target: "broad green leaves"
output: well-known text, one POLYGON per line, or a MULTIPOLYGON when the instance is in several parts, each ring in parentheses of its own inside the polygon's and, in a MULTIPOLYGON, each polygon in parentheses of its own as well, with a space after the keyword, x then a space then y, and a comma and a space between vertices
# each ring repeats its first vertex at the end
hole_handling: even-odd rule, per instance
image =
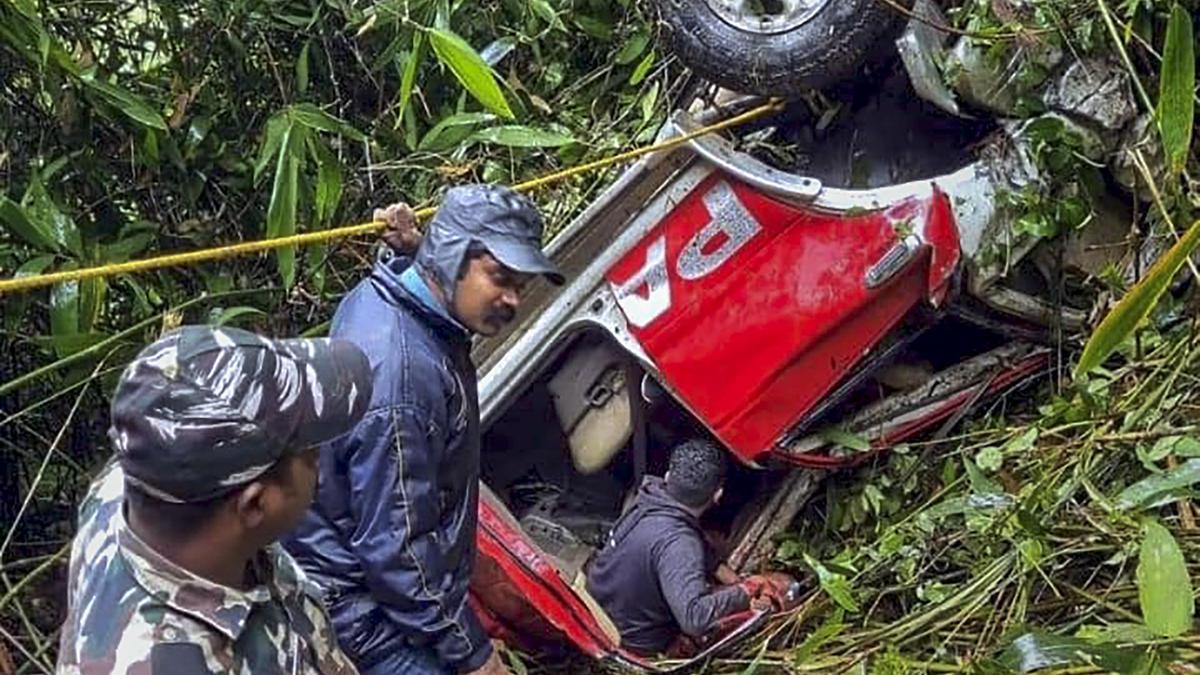
MULTIPOLYGON (((306 129, 295 125, 289 125, 285 132, 277 158, 276 170, 267 220, 266 234, 268 238, 276 238, 290 235, 295 233, 298 195, 298 178, 306 129)), ((278 268, 286 286, 290 287, 294 281, 295 248, 290 245, 276 249, 278 268)))
POLYGON ((857 613, 859 609, 853 590, 847 578, 842 574, 831 570, 819 561, 804 553, 804 561, 817 575, 819 584, 824 592, 840 607, 848 612, 857 613))
POLYGON ((145 126, 164 131, 168 128, 161 115, 155 111, 141 98, 120 87, 98 80, 85 78, 82 81, 85 86, 129 118, 145 126))
POLYGON ((1173 7, 1168 25, 1161 70, 1158 119, 1166 156, 1171 169, 1176 174, 1183 170, 1191 144, 1195 114, 1194 93, 1196 81, 1195 74, 1195 48, 1191 16, 1188 10, 1177 4, 1173 7))
POLYGON ((1147 521, 1143 526, 1143 536, 1136 573, 1139 598, 1145 624, 1157 634, 1166 637, 1178 636, 1190 630, 1194 613, 1193 591, 1185 561, 1178 544, 1169 531, 1157 522, 1147 521))
POLYGON ((22 206, 0 195, 0 223, 8 230, 36 248, 45 251, 56 250, 62 248, 48 226, 44 223, 32 220, 22 206))
POLYGON ((560 147, 575 142, 573 137, 564 134, 517 125, 510 125, 488 128, 476 133, 473 138, 483 142, 512 147, 560 147))
POLYGON ((1156 507, 1190 494, 1192 486, 1200 482, 1200 459, 1191 459, 1164 473, 1150 475, 1124 489, 1117 497, 1115 505, 1118 510, 1144 509, 1156 507))
POLYGON ((440 62, 450 69, 458 80, 471 95, 489 110, 502 118, 513 120, 514 116, 490 68, 480 55, 464 40, 456 34, 448 30, 433 28, 428 30, 431 45, 440 62))
POLYGON ((412 48, 407 57, 401 79, 397 117, 393 128, 399 128, 403 121, 403 117, 408 107, 410 98, 413 91, 416 71, 424 55, 424 33, 414 30, 412 48))
POLYGON ((1099 365, 1131 335, 1140 323, 1152 310, 1176 274, 1200 243, 1200 221, 1196 221, 1188 230, 1151 268, 1144 278, 1128 292, 1104 318, 1089 339, 1075 371, 1076 378, 1087 373, 1099 365))
MULTIPOLYGON (((340 164, 318 136, 320 132, 331 133, 353 141, 365 141, 365 135, 344 121, 311 104, 299 104, 283 109, 268 121, 255 169, 256 179, 269 163, 274 161, 275 170, 265 232, 268 238, 286 237, 296 232, 303 207, 301 203, 301 180, 311 159, 317 168, 316 184, 313 196, 313 212, 316 222, 327 222, 333 218, 342 195, 343 181, 340 164)), ((277 267, 287 287, 295 282, 295 246, 287 246, 276 249, 277 267)))

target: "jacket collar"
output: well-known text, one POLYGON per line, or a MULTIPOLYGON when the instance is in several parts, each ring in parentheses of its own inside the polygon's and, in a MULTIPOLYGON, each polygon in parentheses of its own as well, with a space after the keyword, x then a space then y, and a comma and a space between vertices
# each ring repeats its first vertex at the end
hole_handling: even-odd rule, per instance
POLYGON ((172 562, 156 551, 129 528, 123 510, 116 514, 117 539, 121 555, 125 558, 136 582, 149 594, 173 609, 208 624, 227 636, 231 640, 237 640, 256 605, 264 604, 272 600, 271 584, 285 594, 294 585, 276 575, 281 559, 281 550, 276 543, 261 552, 255 563, 256 577, 261 583, 247 592, 221 585, 199 576, 172 562))
POLYGON ((470 340, 471 334, 465 327, 451 316, 445 306, 435 298, 423 279, 412 264, 412 259, 404 256, 395 256, 376 263, 371 274, 371 282, 386 302, 396 306, 404 306, 411 310, 421 318, 439 335, 457 342, 466 342, 470 340))

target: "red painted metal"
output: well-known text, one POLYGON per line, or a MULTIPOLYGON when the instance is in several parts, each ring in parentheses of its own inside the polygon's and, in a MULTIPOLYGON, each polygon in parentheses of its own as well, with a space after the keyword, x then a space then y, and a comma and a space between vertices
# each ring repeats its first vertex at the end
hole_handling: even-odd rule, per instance
POLYGON ((844 456, 834 456, 827 454, 832 446, 826 446, 802 453, 793 453, 777 447, 773 452, 772 457, 786 464, 804 468, 828 470, 850 468, 861 464, 893 446, 918 434, 947 419, 978 395, 978 387, 987 387, 982 396, 993 396, 1024 383, 1046 371, 1050 363, 1049 353, 1043 352, 1028 356, 986 381, 980 381, 976 386, 965 388, 929 406, 922 415, 876 438, 869 439, 872 445, 872 450, 844 456))
POLYGON ((526 645, 536 647, 569 643, 592 658, 615 659, 630 665, 649 668, 641 659, 620 649, 607 635, 585 604, 507 513, 502 504, 494 503, 494 497, 484 493, 479 501, 478 554, 470 590, 477 602, 487 608, 487 618, 493 623, 488 632, 497 638, 509 631, 518 633, 526 645))
POLYGON ((636 247, 609 271, 608 280, 619 289, 645 269, 655 247, 665 243, 665 268, 670 306, 650 319, 631 317, 631 330, 658 367, 670 388, 739 458, 753 463, 772 451, 776 441, 842 379, 869 350, 919 302, 941 303, 959 262, 959 243, 948 199, 934 190, 927 198, 912 198, 873 212, 829 213, 788 203, 718 174, 701 183, 636 247), (701 253, 722 252, 730 235, 710 237, 712 216, 704 200, 726 185, 759 228, 724 261, 699 276, 679 263, 686 247, 701 244, 701 253), (903 268, 878 288, 867 288, 866 274, 910 231, 925 241, 903 268))

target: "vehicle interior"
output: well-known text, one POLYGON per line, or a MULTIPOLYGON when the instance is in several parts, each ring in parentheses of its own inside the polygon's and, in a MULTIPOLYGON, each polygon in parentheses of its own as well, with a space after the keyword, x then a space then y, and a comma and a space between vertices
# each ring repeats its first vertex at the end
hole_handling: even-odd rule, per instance
MULTIPOLYGON (((689 438, 711 438, 704 426, 598 328, 573 334, 563 348, 483 434, 482 479, 570 584, 578 579, 590 557, 604 545, 607 535, 646 475, 663 476, 671 447, 689 438)), ((896 331, 895 349, 885 349, 846 378, 825 404, 804 419, 804 428, 812 431, 850 416, 853 412, 897 394, 917 389, 935 374, 1004 344, 1009 338, 958 317, 946 317, 937 322, 928 317, 896 331)), ((788 470, 766 471, 746 467, 730 458, 724 500, 704 517, 705 529, 731 552, 761 513, 762 497, 782 483, 788 470)))
MULTIPOLYGON (((579 332, 483 435, 482 478, 569 582, 575 580, 592 554, 604 545, 608 533, 646 475, 663 476, 672 446, 695 436, 711 438, 703 427, 627 354, 607 339, 601 330, 579 332)), ((728 537, 735 516, 758 489, 764 474, 729 461, 725 501, 704 520, 714 534, 728 537)))

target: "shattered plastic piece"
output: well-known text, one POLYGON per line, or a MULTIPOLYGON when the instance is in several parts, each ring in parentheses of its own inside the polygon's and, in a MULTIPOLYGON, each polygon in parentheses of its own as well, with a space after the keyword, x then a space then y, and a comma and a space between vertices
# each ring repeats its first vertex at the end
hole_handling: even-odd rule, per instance
POLYGON ((1136 113, 1132 90, 1128 75, 1121 67, 1111 61, 1098 59, 1083 59, 1073 63, 1047 91, 1044 100, 1048 108, 1077 116, 1111 131, 1120 130, 1134 118, 1136 113))
POLYGON ((951 114, 966 117, 961 112, 952 92, 948 88, 937 65, 945 60, 944 44, 948 34, 933 25, 946 25, 948 21, 938 6, 929 0, 918 0, 913 9, 914 15, 926 21, 916 19, 910 20, 903 34, 896 42, 898 50, 914 90, 922 98, 951 114))
POLYGON ((999 65, 992 63, 985 50, 967 38, 962 38, 953 47, 945 71, 950 74, 951 85, 963 100, 1001 115, 1016 115, 1018 100, 1044 83, 1049 74, 1062 60, 1063 52, 1052 44, 1019 45, 1003 56, 999 65))

